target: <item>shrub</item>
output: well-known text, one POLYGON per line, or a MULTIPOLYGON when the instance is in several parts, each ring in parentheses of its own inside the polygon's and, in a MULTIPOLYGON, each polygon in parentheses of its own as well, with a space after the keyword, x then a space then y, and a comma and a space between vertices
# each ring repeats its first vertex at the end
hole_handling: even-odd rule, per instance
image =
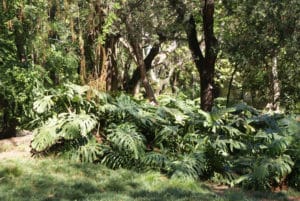
POLYGON ((294 118, 281 115, 264 114, 257 110, 242 103, 230 108, 220 106, 209 113, 199 109, 197 101, 190 100, 183 97, 177 97, 165 96, 159 97, 160 106, 153 106, 143 101, 139 101, 125 94, 110 95, 98 92, 91 92, 89 88, 69 84, 59 91, 40 98, 35 103, 35 110, 42 115, 40 127, 35 130, 35 136, 31 145, 35 153, 65 153, 75 159, 85 162, 98 162, 113 168, 127 168, 141 170, 156 169, 172 177, 181 177, 209 179, 230 185, 241 185, 248 188, 259 189, 270 189, 271 187, 284 185, 287 179, 295 186, 299 185, 299 179, 287 175, 298 175, 299 169, 299 122, 295 123, 294 118))

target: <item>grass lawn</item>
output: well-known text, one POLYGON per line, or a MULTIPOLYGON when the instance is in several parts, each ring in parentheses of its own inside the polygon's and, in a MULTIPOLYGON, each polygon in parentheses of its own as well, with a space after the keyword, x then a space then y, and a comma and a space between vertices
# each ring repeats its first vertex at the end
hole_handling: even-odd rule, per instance
POLYGON ((82 164, 56 158, 36 159, 22 157, 13 158, 0 160, 0 201, 7 201, 62 200, 92 200, 115 201, 200 201, 251 200, 289 200, 286 193, 267 193, 247 192, 237 189, 225 190, 219 193, 208 185, 203 183, 182 179, 169 179, 159 173, 155 172, 138 173, 131 171, 122 169, 116 170, 110 170, 100 165, 90 164, 82 164))

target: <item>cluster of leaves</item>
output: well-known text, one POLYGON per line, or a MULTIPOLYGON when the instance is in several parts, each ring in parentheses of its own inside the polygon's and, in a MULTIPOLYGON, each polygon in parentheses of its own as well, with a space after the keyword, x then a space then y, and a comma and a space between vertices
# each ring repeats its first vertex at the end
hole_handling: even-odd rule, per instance
MULTIPOLYGON (((34 109, 40 114, 36 122, 41 122, 40 126, 35 130, 35 137, 32 142, 32 151, 37 154, 45 154, 50 153, 65 154, 77 160, 85 162, 98 162, 113 168, 127 168, 141 170, 156 169, 172 177, 182 177, 210 179, 231 185, 241 184, 246 187, 265 189, 275 186, 285 185, 289 175, 298 173, 300 168, 298 151, 299 139, 299 123, 292 118, 281 115, 266 115, 244 104, 239 104, 232 108, 216 107, 210 114, 199 109, 197 100, 190 100, 182 96, 175 97, 163 96, 159 97, 160 106, 154 106, 142 101, 136 100, 127 95, 121 94, 111 95, 94 91, 87 87, 68 84, 60 90, 48 92, 47 96, 37 99, 34 109)), ((300 181, 294 178, 293 185, 298 185, 300 181)))

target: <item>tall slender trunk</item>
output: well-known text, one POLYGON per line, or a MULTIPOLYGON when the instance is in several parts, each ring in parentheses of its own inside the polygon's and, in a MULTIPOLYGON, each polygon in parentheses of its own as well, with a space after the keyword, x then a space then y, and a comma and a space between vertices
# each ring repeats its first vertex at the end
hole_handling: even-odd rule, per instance
MULTIPOLYGON (((51 6, 48 14, 50 23, 54 23, 55 22, 55 18, 57 14, 58 8, 57 3, 56 1, 52 1, 52 5, 51 6)), ((56 71, 56 70, 52 68, 52 69, 49 70, 49 75, 54 85, 58 85, 59 83, 59 76, 56 71)), ((55 40, 59 39, 59 36, 55 30, 50 30, 48 34, 48 38, 50 41, 50 43, 54 43, 55 40)))
POLYGON ((117 54, 116 43, 118 42, 119 36, 110 35, 107 39, 106 41, 105 48, 107 52, 107 63, 108 67, 107 70, 106 87, 106 91, 116 91, 118 88, 118 78, 117 59, 116 61, 117 54))
POLYGON ((24 35, 25 33, 23 21, 24 19, 24 14, 23 7, 21 4, 17 14, 18 22, 14 24, 14 30, 15 44, 17 52, 17 56, 20 62, 24 64, 27 62, 26 51, 25 44, 26 46, 26 38, 24 35))
POLYGON ((272 67, 273 89, 273 109, 277 111, 279 111, 280 101, 280 85, 278 75, 278 61, 276 56, 274 56, 272 61, 273 61, 272 67))
POLYGON ((203 15, 203 23, 205 42, 205 56, 204 65, 202 69, 200 67, 201 90, 201 108, 206 111, 211 111, 213 105, 214 95, 214 82, 215 68, 215 64, 217 56, 217 40, 214 35, 214 31, 213 27, 214 23, 214 0, 205 0, 204 2, 203 15))
POLYGON ((237 71, 237 66, 235 66, 233 71, 231 75, 231 77, 229 83, 227 95, 226 102, 226 107, 230 106, 229 105, 230 97, 232 88, 233 82, 234 77, 237 71))
POLYGON ((278 112, 280 111, 280 85, 278 75, 278 61, 277 56, 273 56, 272 61, 270 72, 270 102, 267 104, 267 108, 270 110, 278 112))

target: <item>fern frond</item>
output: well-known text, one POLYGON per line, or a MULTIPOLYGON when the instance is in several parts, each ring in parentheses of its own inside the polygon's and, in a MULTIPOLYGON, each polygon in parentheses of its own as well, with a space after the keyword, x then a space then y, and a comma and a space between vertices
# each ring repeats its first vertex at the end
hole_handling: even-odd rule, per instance
POLYGON ((160 169, 164 167, 168 161, 168 158, 163 154, 161 154, 157 152, 148 152, 150 153, 146 153, 144 157, 142 159, 143 164, 146 166, 154 168, 158 168, 160 169))
POLYGON ((195 179, 202 175, 204 170, 205 170, 205 165, 206 161, 203 153, 201 152, 196 152, 191 154, 182 156, 181 160, 173 161, 172 164, 173 174, 172 172, 172 177, 186 177, 195 179))
POLYGON ((56 117, 52 117, 54 118, 49 119, 44 125, 34 130, 34 137, 31 143, 31 146, 34 151, 39 152, 45 151, 55 144, 55 143, 62 137, 57 134, 57 130, 59 129, 60 124, 58 123, 59 121, 56 117))
POLYGON ((44 151, 48 149, 57 143, 60 139, 73 140, 81 137, 87 137, 94 128, 96 127, 97 123, 96 117, 92 115, 88 115, 84 113, 79 114, 71 113, 63 113, 55 117, 55 116, 50 119, 42 126, 34 131, 35 135, 31 145, 33 149, 39 152, 44 151))
POLYGON ((92 137, 87 140, 87 143, 79 147, 77 151, 73 154, 73 159, 74 157, 76 161, 91 163, 96 161, 100 159, 98 158, 103 155, 103 150, 101 146, 96 140, 96 139, 92 137))
POLYGON ((126 152, 124 153, 132 154, 135 159, 139 159, 140 155, 144 153, 145 147, 145 143, 144 145, 145 140, 144 136, 139 133, 135 125, 131 123, 122 123, 124 124, 116 125, 112 125, 110 129, 107 129, 108 133, 107 138, 113 145, 115 147, 120 150, 126 152))
POLYGON ((114 169, 121 168, 131 168, 135 166, 136 164, 136 160, 131 157, 131 155, 127 155, 126 153, 122 153, 118 150, 107 149, 105 154, 101 161, 101 163, 109 167, 114 169))
POLYGON ((72 124, 76 124, 78 125, 80 130, 80 134, 85 137, 96 127, 97 123, 97 118, 93 115, 92 114, 80 113, 81 114, 70 113, 68 117, 68 122, 72 122, 72 124))
POLYGON ((50 110, 54 104, 54 103, 53 99, 52 101, 53 95, 48 95, 50 96, 45 96, 42 98, 37 100, 33 103, 33 107, 34 111, 35 111, 40 114, 50 110))

